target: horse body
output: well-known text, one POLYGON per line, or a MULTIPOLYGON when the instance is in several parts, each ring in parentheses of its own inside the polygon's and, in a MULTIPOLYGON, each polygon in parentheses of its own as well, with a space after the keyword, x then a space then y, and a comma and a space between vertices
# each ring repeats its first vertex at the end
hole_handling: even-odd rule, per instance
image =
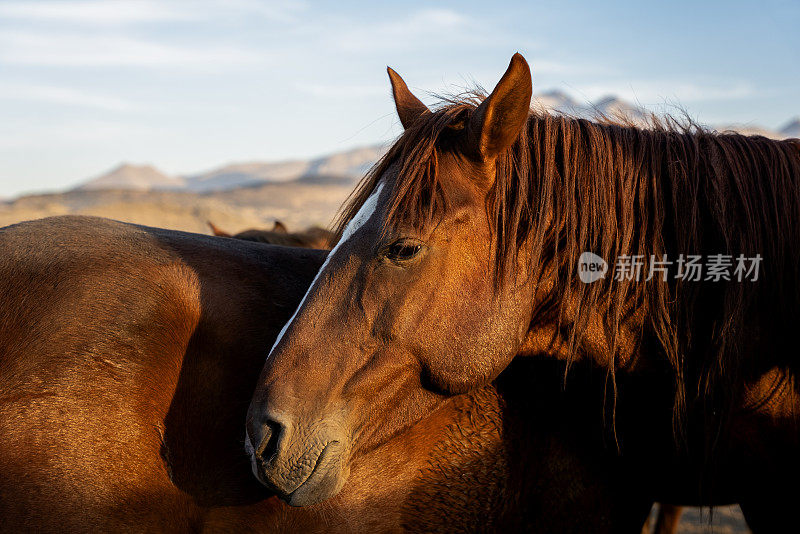
POLYGON ((22 224, 2 230, 0 276, 2 354, 0 407, 3 525, 12 530, 16 522, 77 531, 91 526, 142 525, 148 531, 167 524, 179 530, 192 525, 200 508, 193 502, 237 502, 241 488, 255 490, 246 473, 235 477, 241 449, 227 438, 241 430, 231 417, 212 417, 213 413, 238 397, 243 402, 259 364, 241 355, 259 353, 258 337, 244 334, 273 335, 316 266, 320 254, 279 249, 268 254, 231 242, 115 224, 99 219, 67 218, 22 224), (194 472, 217 475, 227 483, 195 485, 194 472), (197 440, 203 447, 188 447, 189 440, 197 440))
POLYGON ((9 532, 157 531, 162 532, 347 532, 521 530, 590 532, 636 531, 651 505, 633 494, 597 434, 570 420, 582 421, 581 387, 556 409, 550 403, 562 393, 552 386, 561 369, 532 373, 525 362, 498 382, 448 399, 403 432, 353 460, 348 482, 336 498, 303 509, 286 505, 254 479, 244 449, 242 423, 266 351, 302 297, 325 256, 324 252, 284 248, 128 225, 96 218, 62 217, 20 224, 0 230, 0 417, 0 531, 9 532), (563 414, 571 404, 575 418, 563 414), (541 393, 528 395, 531 384, 541 393), (538 425, 528 424, 535 412, 538 425))
POLYGON ((275 221, 272 230, 260 229, 249 229, 233 235, 219 228, 209 221, 208 224, 214 235, 220 237, 230 237, 242 240, 285 246, 321 249, 328 249, 332 244, 333 232, 317 226, 310 227, 300 232, 289 232, 286 226, 280 221, 275 221))

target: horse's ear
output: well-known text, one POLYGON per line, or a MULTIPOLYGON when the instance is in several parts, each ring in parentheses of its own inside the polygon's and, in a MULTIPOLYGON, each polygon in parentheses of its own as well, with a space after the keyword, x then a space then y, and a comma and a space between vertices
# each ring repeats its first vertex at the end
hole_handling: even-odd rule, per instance
POLYGON ((514 142, 528 118, 532 93, 532 80, 529 66, 521 54, 516 53, 512 58, 507 70, 490 95, 479 105, 470 118, 466 131, 466 148, 469 153, 482 160, 493 160, 514 142))
POLYGON ((272 231, 278 233, 288 233, 288 230, 286 226, 281 222, 282 221, 276 220, 273 227, 272 231))
POLYGON ((416 97, 411 93, 403 79, 391 68, 387 66, 387 70, 391 83, 396 109, 402 125, 406 129, 418 119, 422 115, 429 112, 428 108, 416 97))
POLYGON ((231 234, 228 233, 215 226, 211 221, 207 221, 207 223, 211 230, 213 234, 213 235, 221 237, 231 237, 231 234))

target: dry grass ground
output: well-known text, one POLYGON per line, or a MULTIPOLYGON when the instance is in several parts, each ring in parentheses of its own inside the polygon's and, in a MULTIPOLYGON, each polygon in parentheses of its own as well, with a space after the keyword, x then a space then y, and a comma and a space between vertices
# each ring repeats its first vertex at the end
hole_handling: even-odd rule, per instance
POLYGON ((235 232, 254 227, 271 227, 271 222, 278 218, 294 229, 314 224, 326 226, 330 223, 338 208, 353 188, 353 183, 339 182, 335 183, 296 183, 270 184, 205 194, 186 192, 152 191, 73 191, 64 193, 26 196, 10 202, 0 204, 0 227, 22 221, 57 215, 76 214, 100 216, 133 223, 208 234, 207 221, 211 220, 218 226, 230 232, 235 232))

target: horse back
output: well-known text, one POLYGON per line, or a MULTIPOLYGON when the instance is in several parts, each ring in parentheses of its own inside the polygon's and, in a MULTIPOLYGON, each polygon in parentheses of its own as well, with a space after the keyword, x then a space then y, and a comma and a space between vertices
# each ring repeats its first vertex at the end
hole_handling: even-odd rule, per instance
POLYGON ((37 529, 65 531, 132 527, 138 530, 192 530, 208 503, 239 504, 264 498, 264 492, 250 479, 240 445, 223 439, 244 423, 244 412, 271 336, 286 319, 309 282, 322 254, 133 226, 97 218, 61 217, 24 223, 0 230, 0 401, 0 511, 5 529, 15 530, 36 525, 37 529), (219 484, 210 484, 208 477, 218 477, 219 484))

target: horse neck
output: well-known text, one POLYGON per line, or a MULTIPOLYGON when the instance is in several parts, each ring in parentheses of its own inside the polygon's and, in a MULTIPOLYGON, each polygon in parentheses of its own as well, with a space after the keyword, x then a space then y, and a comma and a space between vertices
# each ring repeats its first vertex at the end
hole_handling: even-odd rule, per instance
POLYGON ((506 408, 502 393, 492 384, 469 393, 452 397, 416 424, 373 450, 354 460, 348 482, 337 496, 317 506, 296 508, 280 505, 278 510, 267 511, 273 516, 272 528, 281 525, 297 530, 317 531, 323 518, 327 530, 344 532, 393 531, 421 532, 498 530, 511 524, 509 510, 517 511, 522 509, 517 500, 511 498, 517 484, 509 467, 522 459, 510 460, 508 454, 506 408))
POLYGON ((500 526, 508 523, 507 506, 516 484, 513 478, 506 440, 507 434, 504 399, 494 384, 454 398, 403 437, 410 444, 427 443, 426 454, 417 457, 416 465, 408 465, 416 475, 408 488, 408 495, 402 507, 402 522, 408 529, 421 526, 435 530, 437 525, 443 530, 453 529, 455 524, 466 532, 500 526))
POLYGON ((630 305, 624 310, 623 317, 615 330, 610 329, 606 319, 606 309, 599 307, 590 311, 583 310, 584 316, 580 318, 578 310, 586 305, 580 305, 580 295, 572 294, 568 303, 559 302, 560 293, 553 290, 552 282, 545 282, 539 286, 533 298, 530 325, 523 341, 517 352, 517 357, 542 356, 568 361, 588 360, 601 367, 608 368, 627 368, 640 363, 637 357, 644 325, 647 318, 647 308, 641 305, 637 307, 630 305), (574 329, 580 329, 580 333, 573 338, 574 329))

